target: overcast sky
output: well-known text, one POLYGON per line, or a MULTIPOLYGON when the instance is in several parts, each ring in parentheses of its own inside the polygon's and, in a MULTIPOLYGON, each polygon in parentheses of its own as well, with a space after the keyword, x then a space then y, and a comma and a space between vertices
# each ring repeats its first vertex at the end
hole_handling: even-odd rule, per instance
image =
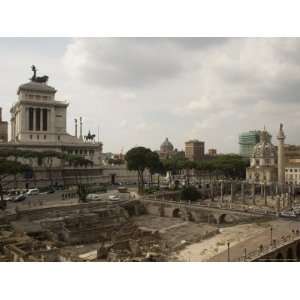
POLYGON ((82 39, 60 38, 0 38, 0 106, 4 108, 3 118, 9 121, 9 109, 16 100, 16 92, 19 85, 28 81, 32 75, 30 67, 34 63, 39 71, 38 75, 50 75, 49 84, 57 89, 57 100, 68 100, 70 104, 68 112, 68 132, 74 135, 74 118, 82 116, 84 120, 84 133, 89 130, 96 135, 98 126, 100 127, 100 139, 104 144, 104 152, 119 152, 123 147, 125 151, 136 145, 143 145, 156 150, 167 136, 177 149, 183 149, 185 140, 193 138, 205 141, 207 148, 217 148, 218 152, 238 152, 238 136, 240 132, 266 127, 272 134, 274 143, 279 123, 283 121, 288 143, 300 144, 300 112, 299 108, 300 90, 300 38, 230 38, 94 38, 82 39))

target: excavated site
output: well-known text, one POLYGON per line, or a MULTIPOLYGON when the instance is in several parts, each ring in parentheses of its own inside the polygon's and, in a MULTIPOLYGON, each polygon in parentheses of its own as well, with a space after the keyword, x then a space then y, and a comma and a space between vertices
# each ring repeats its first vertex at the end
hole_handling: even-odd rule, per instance
POLYGON ((174 252, 184 248, 188 245, 214 235, 219 232, 217 226, 200 223, 191 222, 182 218, 167 217, 148 213, 147 208, 138 200, 131 200, 118 203, 112 201, 83 203, 56 207, 29 209, 17 211, 13 214, 7 214, 3 213, 0 219, 0 261, 31 261, 35 262, 49 261, 53 262, 60 261, 168 261, 174 252))

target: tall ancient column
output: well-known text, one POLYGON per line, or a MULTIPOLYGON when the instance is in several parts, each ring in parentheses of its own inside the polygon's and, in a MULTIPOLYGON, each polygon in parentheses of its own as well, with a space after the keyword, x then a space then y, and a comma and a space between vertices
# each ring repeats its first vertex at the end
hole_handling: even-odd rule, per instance
POLYGON ((252 199, 253 205, 256 205, 255 198, 255 191, 256 187, 255 189, 255 183, 252 183, 252 199))
POLYGON ((263 193, 264 201, 264 205, 267 206, 267 195, 266 186, 266 182, 264 182, 263 187, 263 193))
POLYGON ((220 204, 224 203, 223 202, 223 181, 221 181, 220 192, 220 204))
POLYGON ((82 133, 82 117, 80 117, 80 133, 79 137, 82 141, 83 138, 82 133))
POLYGON ((278 141, 278 182, 280 186, 281 190, 283 186, 285 181, 285 175, 284 156, 284 142, 286 137, 284 134, 283 129, 283 125, 281 122, 280 127, 277 137, 278 141))
POLYGON ((241 184, 241 197, 242 203, 245 203, 245 185, 244 187, 245 183, 243 181, 241 184))
POLYGON ((234 200, 234 185, 232 181, 231 182, 231 188, 230 203, 230 209, 232 206, 232 204, 234 200))
POLYGON ((75 117, 74 121, 75 119, 75 137, 77 138, 78 137, 77 128, 77 120, 75 117))

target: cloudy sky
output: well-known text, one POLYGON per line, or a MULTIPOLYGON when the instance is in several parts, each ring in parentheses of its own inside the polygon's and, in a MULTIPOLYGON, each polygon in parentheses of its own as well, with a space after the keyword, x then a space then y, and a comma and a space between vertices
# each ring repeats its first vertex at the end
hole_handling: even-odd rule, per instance
POLYGON ((0 105, 4 111, 4 119, 9 120, 9 109, 16 100, 17 85, 27 82, 31 76, 30 65, 35 64, 39 70, 39 75, 50 75, 49 84, 58 89, 57 100, 69 100, 70 104, 68 115, 68 132, 74 133, 74 117, 84 117, 84 131, 92 130, 95 134, 100 126, 100 139, 104 144, 104 152, 119 152, 122 148, 126 151, 136 145, 142 145, 156 149, 167 136, 177 149, 182 149, 187 139, 194 138, 205 141, 207 148, 217 148, 218 152, 238 152, 238 133, 245 131, 266 127, 275 136, 280 122, 284 123, 288 143, 300 144, 300 112, 299 108, 300 90, 300 39, 294 38, 162 38, 94 38, 83 39, 61 38, 0 38, 0 105))

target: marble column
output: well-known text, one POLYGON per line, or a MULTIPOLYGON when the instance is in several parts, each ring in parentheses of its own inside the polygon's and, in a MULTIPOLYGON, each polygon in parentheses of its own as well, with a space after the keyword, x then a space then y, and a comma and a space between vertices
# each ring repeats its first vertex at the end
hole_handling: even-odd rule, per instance
POLYGON ((255 198, 255 183, 253 183, 252 186, 252 199, 253 205, 256 205, 255 198))
POLYGON ((211 201, 214 201, 214 185, 212 181, 210 184, 211 201))
POLYGON ((224 203, 223 202, 223 192, 224 186, 223 185, 223 181, 221 181, 220 190, 220 204, 224 203))
POLYGON ((36 108, 33 108, 33 131, 36 131, 36 108))
POLYGON ((232 181, 231 182, 231 189, 230 202, 231 206, 234 200, 234 185, 232 181))
POLYGON ((286 137, 285 136, 283 129, 283 124, 280 124, 280 126, 279 131, 277 136, 278 144, 278 152, 277 150, 278 156, 277 161, 278 161, 277 165, 278 175, 278 182, 281 186, 284 184, 285 180, 285 176, 284 155, 284 142, 286 137))
POLYGON ((280 212, 280 207, 281 209, 280 205, 281 207, 280 202, 280 196, 278 195, 276 195, 276 210, 278 215, 280 212))
POLYGON ((266 187, 266 183, 264 183, 263 188, 264 203, 265 206, 267 206, 267 194, 266 187))
POLYGON ((242 203, 245 203, 245 184, 243 181, 241 184, 241 197, 242 203))
POLYGON ((289 185, 288 188, 288 207, 291 208, 292 206, 292 185, 289 185))

